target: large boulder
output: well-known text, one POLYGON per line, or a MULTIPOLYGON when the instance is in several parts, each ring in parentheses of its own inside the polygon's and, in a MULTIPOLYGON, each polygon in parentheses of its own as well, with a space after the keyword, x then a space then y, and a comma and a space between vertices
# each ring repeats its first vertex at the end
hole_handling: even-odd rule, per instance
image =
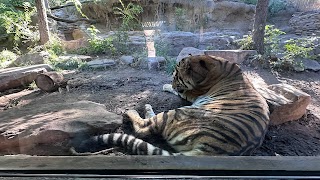
POLYGON ((41 51, 43 52, 35 53, 31 53, 25 54, 19 57, 11 63, 8 67, 15 67, 29 65, 44 64, 47 59, 48 61, 49 57, 49 53, 45 51, 41 51))
POLYGON ((311 103, 311 96, 304 92, 299 90, 292 86, 287 84, 274 84, 267 87, 264 87, 255 85, 255 87, 258 91, 267 101, 269 106, 270 112, 270 120, 272 125, 276 125, 281 124, 286 122, 300 119, 304 114, 305 116, 307 106, 311 103))
POLYGON ((257 53, 257 51, 253 50, 206 50, 203 52, 207 55, 221 57, 231 62, 237 63, 239 64, 243 62, 249 55, 256 55, 257 53))
POLYGON ((289 22, 290 26, 294 29, 296 35, 320 35, 320 10, 312 10, 314 11, 301 12, 294 14, 292 18, 291 18, 289 22))
POLYGON ((234 40, 238 37, 240 37, 240 33, 236 32, 237 31, 231 32, 226 32, 226 31, 221 33, 213 32, 209 32, 201 33, 199 39, 199 44, 198 48, 201 49, 221 50, 232 49, 236 49, 235 45, 234 44, 234 40))
POLYGON ((166 51, 168 56, 178 56, 179 53, 183 48, 188 47, 197 47, 199 43, 199 39, 198 36, 190 32, 175 31, 173 32, 163 33, 159 35, 159 36, 155 38, 155 45, 156 49, 159 48, 160 48, 166 51))
POLYGON ((184 58, 189 56, 190 55, 204 55, 204 51, 193 47, 186 47, 182 49, 178 56, 176 60, 178 62, 182 60, 184 58))
POLYGON ((223 29, 235 29, 240 30, 245 32, 246 31, 251 30, 252 25, 255 11, 255 7, 256 6, 238 2, 226 1, 215 1, 215 3, 213 3, 211 7, 206 7, 210 9, 210 13, 208 15, 208 22, 209 26, 213 26, 210 28, 223 29))
POLYGON ((80 102, 64 103, 51 103, 43 104, 40 102, 31 104, 18 108, 12 108, 2 112, 0 116, 0 129, 2 137, 0 137, 0 153, 4 154, 8 153, 13 154, 47 155, 68 155, 70 147, 79 145, 82 141, 90 136, 97 134, 114 132, 122 123, 122 116, 117 115, 106 110, 104 105, 88 101, 78 101, 80 102))

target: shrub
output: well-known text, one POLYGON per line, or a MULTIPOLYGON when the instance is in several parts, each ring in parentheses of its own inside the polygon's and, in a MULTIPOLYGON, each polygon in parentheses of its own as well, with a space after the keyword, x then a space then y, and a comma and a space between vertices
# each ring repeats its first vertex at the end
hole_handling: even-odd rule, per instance
POLYGON ((265 54, 269 56, 273 55, 279 52, 280 46, 279 48, 280 41, 279 36, 282 35, 287 34, 279 29, 275 28, 274 29, 274 25, 266 25, 265 30, 264 43, 265 41, 265 54))
POLYGON ((174 71, 176 64, 177 64, 176 59, 177 58, 166 58, 165 71, 169 74, 171 75, 174 71))
POLYGON ((16 59, 17 59, 17 55, 15 53, 8 50, 4 50, 0 52, 0 68, 3 68, 10 64, 10 63, 16 59))
POLYGON ((139 22, 138 15, 143 12, 143 8, 139 5, 136 5, 132 3, 131 2, 126 5, 121 1, 123 0, 119 0, 119 2, 121 5, 121 7, 114 7, 113 9, 113 13, 119 15, 121 15, 120 16, 122 20, 121 30, 124 31, 133 30, 137 29, 141 31, 142 27, 140 20, 139 22))
POLYGON ((185 30, 187 25, 186 14, 187 9, 186 11, 185 9, 176 7, 175 10, 175 16, 176 30, 181 31, 185 30))
MULTIPOLYGON (((268 10, 269 16, 272 16, 279 12, 281 10, 285 9, 287 5, 285 0, 271 0, 269 1, 268 10)), ((243 2, 247 4, 249 4, 256 5, 258 1, 259 0, 240 0, 243 2)))
POLYGON ((15 47, 17 47, 23 43, 32 42, 37 42, 39 39, 39 35, 34 26, 31 26, 31 16, 35 14, 35 7, 30 2, 26 2, 10 0, 5 0, 0 3, 0 33, 3 34, 9 34, 13 36, 12 40, 14 44, 15 47), (25 9, 22 11, 16 8, 15 6, 20 7, 22 6, 25 9))
POLYGON ((58 60, 51 61, 51 65, 53 66, 55 70, 72 70, 76 69, 79 70, 87 70, 88 68, 88 67, 87 63, 77 58, 71 58, 66 60, 60 61, 56 61, 58 60))

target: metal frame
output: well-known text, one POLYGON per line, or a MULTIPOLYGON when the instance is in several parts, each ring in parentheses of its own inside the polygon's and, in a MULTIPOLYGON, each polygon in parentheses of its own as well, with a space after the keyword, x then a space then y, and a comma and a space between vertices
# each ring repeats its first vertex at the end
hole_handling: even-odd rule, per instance
POLYGON ((0 157, 0 177, 76 177, 99 178, 103 177, 122 178, 126 177, 159 178, 241 178, 243 179, 248 178, 253 179, 257 178, 298 179, 320 179, 320 157, 304 156, 228 156, 211 157, 205 156, 198 157, 176 156, 169 157, 157 156, 116 156, 116 157, 97 155, 98 156, 38 156, 16 155, 14 156, 4 156, 0 157))

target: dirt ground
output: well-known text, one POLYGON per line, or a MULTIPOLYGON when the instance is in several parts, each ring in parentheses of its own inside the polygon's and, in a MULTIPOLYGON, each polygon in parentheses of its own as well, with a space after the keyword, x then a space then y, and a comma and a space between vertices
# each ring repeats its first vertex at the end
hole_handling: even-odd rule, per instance
MULTIPOLYGON (((105 105, 108 111, 121 115, 126 111, 130 109, 135 109, 142 114, 145 103, 152 104, 155 113, 165 111, 190 104, 175 95, 162 91, 162 84, 170 83, 171 77, 163 71, 150 71, 146 69, 133 68, 122 65, 116 65, 118 66, 98 71, 86 71, 82 72, 72 71, 64 72, 69 81, 71 87, 69 93, 65 90, 62 92, 44 93, 39 90, 25 90, 15 95, 7 95, 8 99, 8 103, 0 109, 9 108, 13 108, 33 103, 72 102, 83 100, 87 100, 103 104, 105 105), (24 94, 20 98, 18 94, 24 94)), ((279 83, 281 82, 290 84, 310 94, 312 98, 312 102, 308 108, 308 113, 298 121, 290 122, 281 125, 270 126, 263 145, 253 155, 272 156, 278 155, 287 156, 316 156, 320 154, 320 72, 310 72, 296 73, 292 72, 282 73, 271 72, 265 69, 248 67, 243 67, 243 69, 250 79, 261 78, 268 84, 279 83)), ((131 130, 125 120, 121 130, 130 134, 131 130)), ((156 139, 149 139, 147 141, 156 142, 156 139)))

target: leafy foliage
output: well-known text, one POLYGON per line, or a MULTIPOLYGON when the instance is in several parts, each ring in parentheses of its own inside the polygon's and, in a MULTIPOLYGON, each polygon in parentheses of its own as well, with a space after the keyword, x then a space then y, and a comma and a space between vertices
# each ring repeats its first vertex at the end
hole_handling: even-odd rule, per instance
POLYGON ((175 68, 177 63, 176 60, 176 58, 172 58, 168 57, 170 58, 166 58, 166 63, 165 70, 168 74, 172 75, 170 74, 173 74, 175 68))
MULTIPOLYGON (((269 1, 268 10, 270 16, 271 14, 271 16, 277 13, 281 10, 285 9, 287 5, 285 0, 271 0, 269 1)), ((249 4, 256 5, 258 1, 259 0, 240 0, 243 2, 247 4, 249 4)))
POLYGON ((17 55, 13 52, 8 50, 4 50, 0 52, 0 69, 5 67, 17 58, 17 55))
POLYGON ((186 16, 186 12, 187 10, 185 9, 176 7, 175 10, 175 16, 176 26, 176 30, 181 31, 183 31, 185 28, 187 24, 186 16))
POLYGON ((274 25, 266 25, 265 30, 265 35, 264 39, 265 45, 265 51, 266 55, 271 55, 279 52, 280 47, 279 46, 280 41, 279 36, 285 34, 285 32, 281 31, 281 30, 274 27, 274 25))
POLYGON ((136 5, 132 3, 131 2, 126 5, 121 1, 123 0, 119 0, 121 7, 114 7, 113 9, 113 13, 121 16, 122 22, 121 30, 126 31, 130 30, 141 29, 141 23, 139 19, 138 18, 139 14, 143 12, 143 8, 139 5, 136 5))
POLYGON ((81 70, 87 70, 89 68, 86 62, 84 62, 76 58, 73 58, 69 59, 61 61, 53 61, 51 62, 55 70, 72 70, 76 69, 81 70))
POLYGON ((13 36, 12 40, 14 44, 14 46, 18 47, 21 43, 32 42, 36 42, 39 38, 38 34, 35 27, 31 25, 31 16, 35 13, 34 2, 32 1, 9 0, 5 0, 0 3, 0 33, 3 34, 7 34, 13 36), (18 7, 23 7, 22 9, 16 8, 18 7))

